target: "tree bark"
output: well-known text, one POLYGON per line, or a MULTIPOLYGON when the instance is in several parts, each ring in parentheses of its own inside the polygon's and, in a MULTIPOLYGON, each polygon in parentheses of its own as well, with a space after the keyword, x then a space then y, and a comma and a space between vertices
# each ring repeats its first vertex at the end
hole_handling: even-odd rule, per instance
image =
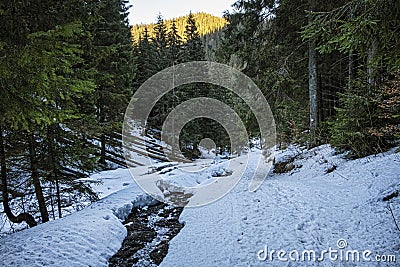
MULTIPOLYGON (((317 58, 316 45, 315 40, 311 39, 309 42, 309 46, 308 50, 309 54, 309 95, 310 117, 310 137, 309 146, 313 146, 315 142, 315 132, 318 125, 318 100, 317 91, 318 87, 317 64, 317 58)), ((315 0, 309 0, 309 7, 311 12, 314 11, 316 5, 315 0)), ((311 23, 313 18, 310 16, 309 21, 311 23)))
POLYGON ((310 39, 309 44, 309 90, 310 112, 310 131, 311 143, 313 143, 314 136, 316 129, 318 125, 318 107, 317 88, 318 84, 317 79, 317 69, 316 48, 315 41, 310 39))
POLYGON ((0 163, 1 171, 2 193, 2 200, 4 211, 7 217, 11 222, 16 223, 21 223, 25 221, 29 226, 29 227, 33 227, 37 225, 37 223, 32 215, 28 213, 22 213, 16 216, 13 214, 9 205, 8 187, 7 178, 6 157, 5 150, 5 146, 3 136, 3 131, 0 124, 0 163))
POLYGON ((101 127, 100 144, 100 156, 99 163, 104 166, 106 166, 106 140, 105 131, 103 128, 105 122, 105 118, 103 109, 101 107, 99 110, 99 122, 101 127))
POLYGON ((99 163, 104 166, 106 165, 106 138, 104 133, 102 133, 100 139, 101 137, 101 147, 99 163))
POLYGON ((59 182, 57 178, 56 183, 56 188, 57 200, 58 214, 59 218, 62 218, 62 213, 61 198, 60 191, 59 182))
POLYGON ((58 210, 58 217, 60 218, 62 217, 61 204, 61 198, 59 184, 59 179, 58 162, 57 164, 54 154, 55 156, 55 141, 56 143, 55 136, 55 132, 58 125, 54 124, 48 127, 48 144, 50 156, 50 160, 52 177, 52 181, 55 181, 56 189, 57 206, 58 210))
POLYGON ((53 189, 51 185, 50 190, 50 201, 51 209, 51 213, 53 220, 57 219, 55 217, 55 211, 53 197, 53 189))
POLYGON ((39 178, 38 165, 36 151, 36 144, 33 133, 28 133, 29 152, 31 175, 33 182, 36 196, 38 201, 40 213, 41 213, 42 221, 43 223, 49 221, 49 217, 42 189, 39 178))

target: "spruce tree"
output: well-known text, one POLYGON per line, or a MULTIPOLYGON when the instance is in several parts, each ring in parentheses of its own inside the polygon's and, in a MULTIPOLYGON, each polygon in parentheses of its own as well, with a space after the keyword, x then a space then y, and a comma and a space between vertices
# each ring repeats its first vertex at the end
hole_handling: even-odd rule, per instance
MULTIPOLYGON (((25 173, 22 177, 29 173, 39 207, 42 223, 49 220, 46 197, 48 192, 44 187, 47 183, 41 159, 51 151, 43 146, 46 135, 46 129, 55 125, 66 127, 65 122, 77 119, 81 116, 73 101, 91 94, 94 88, 93 83, 84 75, 85 71, 79 67, 82 65, 82 52, 79 41, 83 36, 81 18, 83 6, 79 6, 79 1, 72 0, 68 1, 52 1, 36 3, 30 6, 16 1, 9 1, 2 7, 4 11, 1 24, 3 28, 0 41, 4 45, 1 50, 4 61, 0 62, 1 84, 4 97, 1 101, 0 109, 2 114, 0 124, 2 139, 1 146, 7 146, 9 149, 2 149, 1 169, 4 196, 8 194, 9 176, 15 169, 25 173), (9 138, 13 133, 19 137, 19 145, 9 138), (14 154, 14 147, 21 146, 19 154, 14 154), (5 163, 4 154, 10 161, 5 163), (18 29, 14 29, 15 24, 22 27, 18 29), (13 168, 9 169, 8 164, 12 164, 13 168), (28 164, 29 172, 24 169, 28 164), (16 12, 20 16, 13 16, 16 12)), ((8 202, 9 197, 3 197, 3 206, 12 222, 21 222, 21 216, 14 216, 8 202)), ((32 227, 36 222, 31 217, 25 215, 23 219, 32 227)), ((63 157, 72 157, 70 153, 63 157)))
MULTIPOLYGON (((182 47, 181 60, 182 62, 201 61, 205 60, 205 50, 197 28, 196 21, 192 13, 190 13, 186 21, 185 34, 185 42, 182 47)), ((200 118, 193 121, 186 125, 182 131, 180 139, 181 150, 188 158, 194 158, 198 156, 198 151, 197 147, 199 143, 203 138, 202 129, 207 129, 205 119, 200 118)), ((208 91, 208 84, 195 83, 194 84, 190 84, 179 87, 176 94, 179 102, 182 102, 194 98, 202 96, 206 96, 206 91, 208 91)))
POLYGON ((160 71, 164 69, 169 66, 168 58, 167 41, 167 29, 161 14, 159 14, 157 18, 157 22, 154 28, 154 38, 152 38, 152 41, 156 49, 157 53, 157 70, 160 71))
POLYGON ((145 28, 143 35, 140 39, 138 44, 136 48, 136 58, 137 74, 134 85, 134 88, 137 89, 149 78, 157 72, 157 62, 156 64, 157 56, 157 51, 155 45, 151 42, 147 28, 145 28))
POLYGON ((336 109, 337 117, 329 123, 329 141, 339 148, 351 151, 350 155, 360 157, 373 153, 377 153, 386 150, 395 138, 380 134, 378 129, 382 127, 381 109, 382 103, 388 97, 384 95, 385 84, 395 79, 400 63, 397 53, 400 43, 400 38, 390 33, 400 30, 400 20, 399 16, 400 6, 392 1, 367 2, 359 0, 350 3, 344 2, 328 13, 315 13, 313 21, 303 31, 303 35, 307 37, 311 36, 320 40, 319 51, 324 54, 335 52, 348 60, 348 75, 342 91, 338 93, 340 102, 336 109))
MULTIPOLYGON (((144 82, 159 71, 159 66, 158 59, 159 51, 157 48, 155 43, 150 39, 148 30, 145 28, 143 35, 140 39, 138 44, 136 48, 136 59, 137 70, 138 74, 135 80, 135 90, 139 88, 144 82)), ((148 127, 160 129, 160 123, 161 119, 160 116, 166 113, 161 111, 164 106, 163 102, 159 101, 151 113, 148 122, 148 127)), ((163 62, 166 64, 166 61, 163 62)))
POLYGON ((105 167, 106 163, 107 136, 111 137, 114 131, 120 132, 124 113, 129 100, 132 94, 132 81, 134 73, 133 62, 132 43, 128 21, 128 1, 124 0, 111 0, 109 1, 101 1, 96 3, 93 15, 95 19, 89 24, 89 30, 93 37, 92 44, 92 49, 93 53, 90 60, 93 67, 96 71, 94 79, 96 83, 95 101, 98 135, 101 144, 100 153, 100 163, 105 167))
POLYGON ((199 33, 197 28, 195 19, 192 13, 190 13, 188 17, 186 22, 185 33, 185 41, 186 41, 183 46, 183 53, 182 57, 183 61, 187 62, 194 61, 200 61, 205 60, 205 50, 199 33))
POLYGON ((173 21, 170 29, 167 36, 168 55, 168 59, 170 66, 174 65, 179 63, 179 57, 181 53, 182 45, 182 39, 178 32, 177 25, 176 27, 175 21, 173 21))

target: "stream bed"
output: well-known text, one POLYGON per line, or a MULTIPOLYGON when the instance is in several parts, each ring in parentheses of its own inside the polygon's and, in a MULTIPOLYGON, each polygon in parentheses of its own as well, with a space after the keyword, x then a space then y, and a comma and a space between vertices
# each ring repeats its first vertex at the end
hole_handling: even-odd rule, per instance
POLYGON ((124 224, 128 231, 127 237, 125 238, 120 249, 109 261, 109 266, 114 267, 119 266, 123 267, 142 266, 159 266, 168 252, 169 243, 180 231, 185 226, 178 221, 183 208, 165 204, 166 203, 159 203, 154 205, 146 207, 135 207, 124 222, 124 224))

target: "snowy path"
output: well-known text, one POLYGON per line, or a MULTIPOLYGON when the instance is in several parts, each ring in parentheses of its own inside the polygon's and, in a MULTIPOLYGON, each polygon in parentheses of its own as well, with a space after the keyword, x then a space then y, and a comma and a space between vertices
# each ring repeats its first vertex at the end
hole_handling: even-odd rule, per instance
MULTIPOLYGON (((307 250, 314 250, 318 259, 323 250, 334 249, 338 250, 337 243, 338 239, 343 239, 349 244, 343 251, 345 256, 347 250, 372 250, 371 260, 376 255, 399 255, 399 234, 382 198, 393 191, 393 186, 399 189, 400 179, 400 154, 383 157, 373 157, 347 162, 335 156, 328 146, 313 154, 297 163, 303 165, 300 169, 295 170, 288 174, 272 174, 254 194, 247 191, 247 187, 250 181, 244 177, 236 188, 226 197, 208 206, 197 208, 185 209, 180 219, 187 223, 181 232, 171 243, 169 253, 161 266, 318 266, 396 266, 396 263, 360 262, 346 261, 330 260, 328 253, 322 262, 304 261, 299 263, 291 260, 288 254, 282 257, 284 261, 279 261, 277 253, 273 254, 273 264, 269 258, 269 253, 283 249, 288 253, 296 249, 299 253, 299 257, 294 253, 291 258, 302 260, 302 251, 307 250), (334 172, 326 174, 326 169, 333 164, 341 165, 334 172), (268 258, 262 262, 257 255, 263 260, 265 253, 258 253, 268 247, 268 258)), ((400 202, 396 198, 392 206, 400 221, 400 202)))

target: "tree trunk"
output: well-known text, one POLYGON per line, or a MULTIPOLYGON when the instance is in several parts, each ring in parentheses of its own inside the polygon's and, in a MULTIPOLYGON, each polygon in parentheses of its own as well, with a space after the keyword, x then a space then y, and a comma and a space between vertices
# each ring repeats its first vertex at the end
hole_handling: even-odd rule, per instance
POLYGON ((29 152, 31 175, 33 182, 35 191, 39 206, 40 214, 41 212, 42 221, 43 223, 49 221, 49 217, 42 189, 39 178, 38 165, 36 153, 36 146, 33 133, 28 133, 29 152))
POLYGON ((57 206, 58 210, 58 215, 60 219, 62 217, 61 206, 61 200, 59 184, 59 167, 54 155, 55 155, 55 150, 54 145, 56 141, 54 135, 55 137, 55 129, 59 126, 55 124, 48 126, 48 143, 50 158, 51 162, 50 163, 51 165, 52 181, 55 181, 56 189, 57 206))
POLYGON ((99 163, 104 166, 106 166, 106 138, 104 133, 102 133, 101 136, 101 145, 100 158, 99 163))
POLYGON ((102 108, 100 108, 98 113, 100 126, 101 126, 100 145, 100 156, 99 163, 104 166, 106 166, 106 139, 104 125, 105 121, 104 112, 102 108))
POLYGON ((309 44, 309 87, 310 121, 310 137, 311 145, 315 144, 314 143, 314 137, 316 129, 318 125, 318 109, 317 86, 318 85, 317 78, 317 69, 316 48, 315 41, 310 39, 309 44))
POLYGON ((58 214, 59 218, 62 218, 62 212, 61 207, 62 209, 61 202, 61 198, 60 191, 59 182, 57 178, 56 180, 56 188, 57 200, 58 214))
POLYGON ((51 214, 54 221, 55 219, 55 211, 54 207, 53 194, 53 188, 51 185, 50 190, 50 200, 51 210, 51 214))
MULTIPOLYGON (((309 146, 313 146, 315 143, 315 132, 318 125, 318 102, 317 89, 318 85, 317 66, 317 58, 316 45, 315 40, 311 39, 309 42, 309 72, 309 95, 310 117, 310 137, 309 146)), ((316 5, 316 0, 309 0, 309 8, 312 13, 315 9, 316 5)), ((313 22, 312 21, 312 17, 310 15, 309 19, 309 23, 313 22)))
POLYGON ((29 226, 29 227, 33 227, 37 225, 37 222, 35 221, 33 216, 27 213, 22 213, 16 216, 13 214, 9 205, 8 187, 7 180, 6 158, 5 151, 5 146, 3 136, 3 131, 0 124, 0 163, 1 171, 2 193, 2 198, 3 208, 6 215, 9 220, 14 223, 21 223, 25 221, 29 226))

